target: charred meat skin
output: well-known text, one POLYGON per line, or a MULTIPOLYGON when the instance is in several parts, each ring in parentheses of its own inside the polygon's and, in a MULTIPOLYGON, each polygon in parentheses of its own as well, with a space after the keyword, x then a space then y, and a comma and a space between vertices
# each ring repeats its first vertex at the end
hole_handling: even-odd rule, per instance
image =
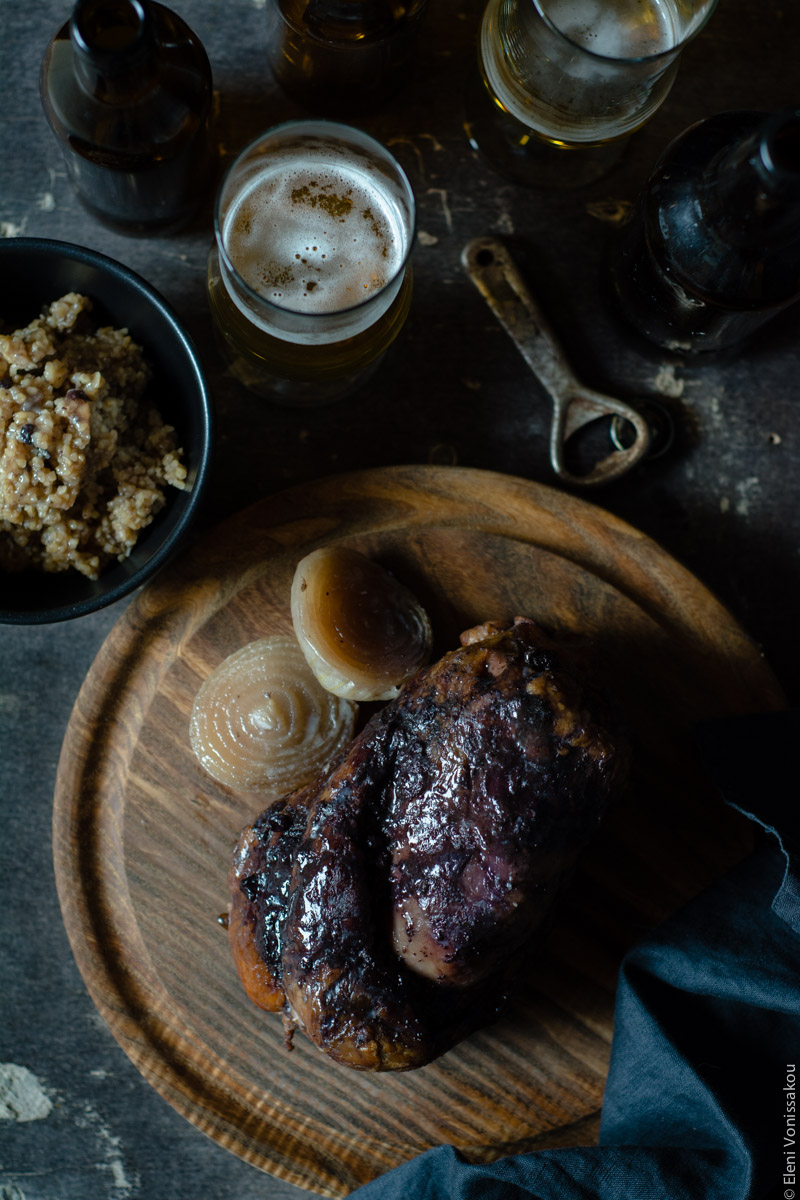
POLYGON ((528 618, 517 618, 511 628, 483 625, 462 635, 462 646, 420 672, 364 728, 336 767, 324 778, 272 806, 242 833, 231 871, 232 896, 229 931, 236 964, 248 995, 262 1007, 277 1010, 285 1005, 295 1023, 331 1058, 357 1069, 400 1070, 424 1065, 494 1013, 503 1001, 505 982, 542 926, 577 857, 594 832, 624 774, 627 754, 603 713, 603 702, 586 691, 570 654, 528 618))
POLYGON ((305 788, 280 799, 244 830, 239 839, 229 873, 230 900, 228 925, 230 946, 236 968, 245 991, 254 1004, 268 1011, 281 1011, 285 1006, 286 998, 281 982, 281 934, 289 892, 295 849, 305 831, 313 788, 305 788))

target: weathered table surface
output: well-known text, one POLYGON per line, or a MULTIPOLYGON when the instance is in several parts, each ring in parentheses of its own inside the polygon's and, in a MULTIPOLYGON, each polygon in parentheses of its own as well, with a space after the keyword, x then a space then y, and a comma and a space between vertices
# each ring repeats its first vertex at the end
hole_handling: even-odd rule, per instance
MULTIPOLYGON (((38 99, 38 69, 47 40, 68 14, 68 4, 0 0, 3 47, 3 110, 0 119, 0 234, 52 237, 83 244, 116 257, 144 275, 177 308, 200 345, 216 403, 218 435, 214 476, 202 519, 205 526, 284 486, 354 468, 395 463, 455 462, 553 483, 547 456, 548 407, 518 354, 463 273, 459 256, 469 238, 490 232, 506 239, 586 383, 621 397, 659 399, 678 424, 675 447, 589 498, 651 535, 711 588, 759 643, 793 703, 800 689, 800 637, 797 619, 800 567, 800 447, 798 405, 800 309, 788 310, 734 360, 698 365, 652 350, 622 328, 604 292, 605 264, 618 234, 621 205, 631 201, 666 141, 695 119, 731 108, 775 109, 797 102, 800 8, 775 1, 722 0, 708 28, 687 51, 671 95, 613 173, 585 190, 558 194, 523 190, 493 173, 470 149, 463 131, 462 94, 472 68, 480 3, 434 0, 415 70, 403 92, 381 112, 364 115, 362 125, 392 147, 412 179, 419 210, 415 300, 400 350, 365 393, 327 408, 295 412, 255 402, 227 374, 213 347, 203 285, 210 234, 210 200, 188 232, 165 240, 131 240, 107 231, 87 217, 72 194, 38 99)), ((3 1008, 0 1089, 0 1195, 5 1200, 83 1200, 284 1198, 306 1194, 244 1164, 188 1125, 142 1080, 100 1020, 78 974, 63 931, 52 873, 50 826, 53 785, 61 740, 78 687, 123 604, 77 622, 45 627, 0 627, 0 690, 3 835, 0 840, 3 1008)), ((206 45, 214 72, 222 162, 268 125, 302 113, 277 92, 264 65, 264 0, 174 0, 206 45)))

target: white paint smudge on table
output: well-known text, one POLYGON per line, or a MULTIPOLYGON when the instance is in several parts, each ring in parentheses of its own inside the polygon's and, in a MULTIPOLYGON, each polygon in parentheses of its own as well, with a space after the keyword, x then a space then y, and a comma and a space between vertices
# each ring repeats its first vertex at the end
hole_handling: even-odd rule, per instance
POLYGON ((26 1067, 15 1063, 1 1063, 0 1068, 0 1119, 12 1120, 20 1123, 48 1118, 53 1108, 53 1104, 42 1082, 26 1067))
POLYGON ((653 386, 660 394, 674 398, 682 397, 685 387, 685 381, 676 377, 676 367, 672 364, 662 364, 653 381, 653 386))

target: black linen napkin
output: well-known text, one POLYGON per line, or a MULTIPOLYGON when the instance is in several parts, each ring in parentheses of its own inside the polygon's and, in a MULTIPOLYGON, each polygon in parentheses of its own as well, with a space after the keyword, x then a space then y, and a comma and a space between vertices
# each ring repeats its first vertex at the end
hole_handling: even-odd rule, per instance
POLYGON ((452 1146, 433 1149, 351 1193, 360 1200, 728 1200, 800 1200, 800 1182, 796 1170, 796 1080, 800 1059, 800 796, 796 756, 800 745, 800 708, 782 712, 708 722, 695 730, 699 748, 726 801, 756 822, 765 833, 759 848, 727 875, 662 924, 625 956, 620 969, 610 1067, 604 1096, 599 1145, 537 1152, 503 1158, 490 1165, 468 1164, 452 1146))

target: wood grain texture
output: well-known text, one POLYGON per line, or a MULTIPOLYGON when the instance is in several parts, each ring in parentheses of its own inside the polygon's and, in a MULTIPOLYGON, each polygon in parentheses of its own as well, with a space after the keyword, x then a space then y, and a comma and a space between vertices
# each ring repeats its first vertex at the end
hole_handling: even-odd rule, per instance
POLYGON ((745 823, 721 803, 695 758, 688 727, 695 719, 782 707, 782 692, 754 644, 707 590, 653 542, 599 508, 540 485, 487 472, 457 468, 397 467, 334 477, 266 499, 218 528, 137 597, 111 632, 83 684, 64 740, 54 804, 54 856, 60 904, 73 952, 97 1007, 137 1068, 175 1108, 218 1143, 275 1176, 334 1198, 432 1145, 451 1142, 476 1162, 521 1150, 595 1141, 609 1052, 617 969, 626 947, 740 857, 749 844, 745 823), (237 980, 218 915, 227 908, 225 877, 238 832, 263 806, 263 797, 228 792, 202 773, 189 748, 188 719, 198 686, 225 656, 254 638, 291 631, 289 589, 296 562, 310 550, 338 538, 380 560, 416 591, 433 618, 437 654, 455 645, 459 631, 479 621, 528 614, 558 633, 586 634, 608 660, 610 685, 630 718, 635 752, 634 782, 586 855, 544 950, 525 966, 525 984, 505 1017, 425 1068, 402 1075, 362 1075, 331 1062, 299 1035, 287 1053, 280 1019, 250 1006, 237 980))

